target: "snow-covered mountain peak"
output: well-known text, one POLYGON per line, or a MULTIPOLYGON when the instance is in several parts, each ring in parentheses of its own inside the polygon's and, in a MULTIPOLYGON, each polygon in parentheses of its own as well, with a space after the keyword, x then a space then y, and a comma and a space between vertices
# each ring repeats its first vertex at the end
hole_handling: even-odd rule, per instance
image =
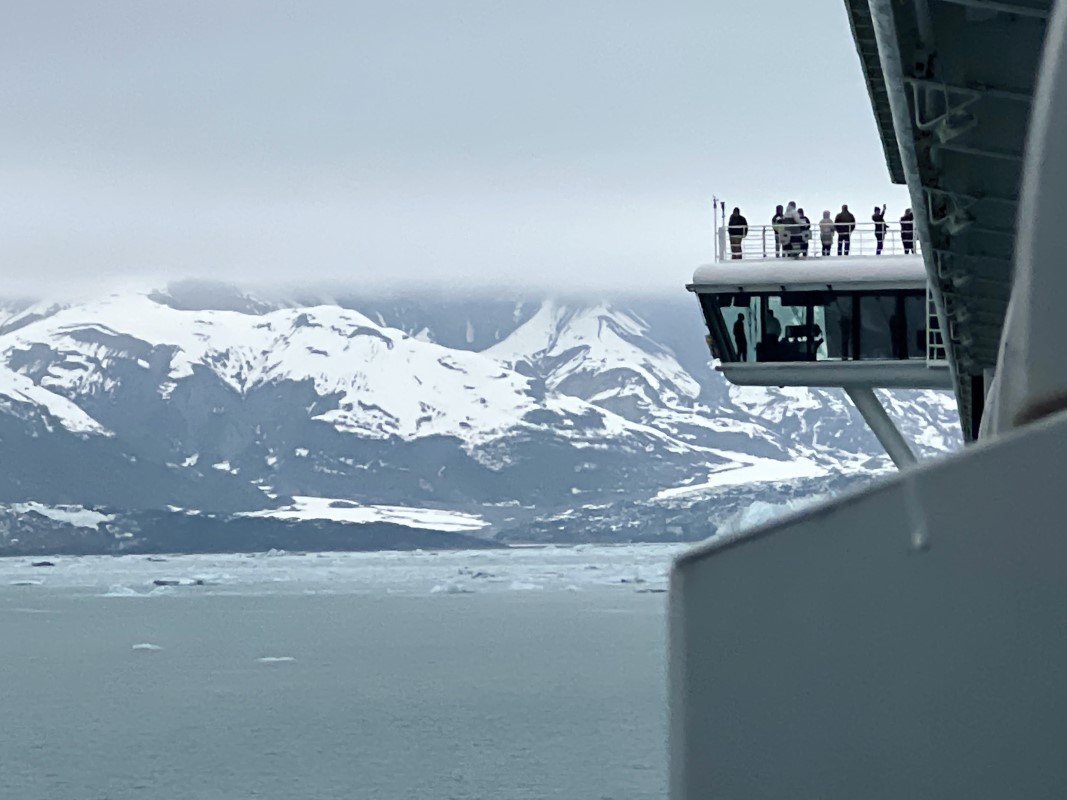
POLYGON ((700 384, 681 367, 673 353, 651 337, 648 323, 635 313, 604 303, 587 306, 576 306, 547 300, 537 312, 502 341, 483 352, 509 364, 530 363, 551 389, 581 396, 609 407, 616 401, 653 405, 689 405, 700 393, 700 384))
POLYGON ((335 405, 317 416, 341 429, 372 437, 446 435, 472 441, 495 437, 536 406, 527 393, 529 379, 478 353, 453 350, 381 325, 360 312, 333 306, 282 309, 256 314, 238 311, 177 309, 146 294, 113 295, 93 303, 67 307, 0 337, 0 354, 34 375, 41 386, 76 394, 113 388, 107 369, 117 361, 131 361, 149 370, 163 358, 170 384, 202 368, 210 370, 239 394, 278 381, 311 381, 319 395, 336 397, 335 405))

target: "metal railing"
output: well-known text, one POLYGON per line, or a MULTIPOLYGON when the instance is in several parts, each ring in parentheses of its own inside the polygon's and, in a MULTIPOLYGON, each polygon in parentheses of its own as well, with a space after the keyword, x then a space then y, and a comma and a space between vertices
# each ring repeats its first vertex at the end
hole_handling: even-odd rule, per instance
MULTIPOLYGON (((742 259, 785 257, 816 258, 825 257, 818 220, 813 220, 808 231, 806 252, 777 246, 778 235, 771 225, 749 225, 747 235, 742 238, 740 253, 742 259)), ((878 252, 878 238, 875 234, 875 222, 857 222, 848 238, 848 256, 876 256, 878 252)), ((905 250, 901 235, 899 222, 886 220, 887 229, 882 244, 882 255, 905 255, 905 250)), ((733 259, 732 245, 725 226, 719 226, 717 230, 717 260, 722 261, 733 259)), ((844 242, 835 230, 830 246, 829 258, 845 254, 844 242)), ((921 253, 918 238, 913 235, 911 253, 921 253)))

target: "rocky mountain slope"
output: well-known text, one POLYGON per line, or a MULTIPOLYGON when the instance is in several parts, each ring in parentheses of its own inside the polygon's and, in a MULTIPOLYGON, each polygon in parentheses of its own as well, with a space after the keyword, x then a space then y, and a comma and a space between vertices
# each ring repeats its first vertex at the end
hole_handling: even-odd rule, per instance
MULTIPOLYGON (((701 538, 746 503, 837 490, 889 467, 881 449, 842 393, 833 390, 743 389, 726 384, 709 364, 702 321, 692 297, 524 299, 473 296, 394 298, 357 293, 257 298, 225 286, 179 284, 157 292, 115 294, 75 304, 9 304, 0 329, 0 503, 59 504, 132 513, 258 514, 260 519, 329 520, 354 527, 396 520, 385 508, 415 509, 398 524, 431 518, 436 529, 465 530, 484 538, 580 539, 701 538), (448 520, 476 520, 476 527, 449 528, 448 520)), ((960 445, 953 398, 937 392, 894 392, 889 398, 891 411, 910 440, 928 455, 960 445)))

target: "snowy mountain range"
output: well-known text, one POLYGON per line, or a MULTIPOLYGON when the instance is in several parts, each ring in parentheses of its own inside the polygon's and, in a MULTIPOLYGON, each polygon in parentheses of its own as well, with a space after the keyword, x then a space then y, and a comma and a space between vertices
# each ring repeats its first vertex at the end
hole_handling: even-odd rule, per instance
MULTIPOLYGON (((890 467, 879 446, 841 391, 739 388, 727 385, 708 360, 702 319, 692 297, 627 297, 608 302, 581 298, 394 297, 332 292, 285 298, 252 295, 224 286, 183 282, 159 291, 118 293, 76 303, 8 303, 0 324, 0 502, 23 511, 0 514, 0 552, 33 552, 40 537, 24 527, 39 517, 54 525, 67 508, 89 551, 152 550, 153 533, 134 517, 148 514, 157 526, 231 523, 247 533, 284 526, 297 549, 307 522, 360 536, 379 525, 385 542, 393 529, 450 534, 449 544, 469 540, 703 538, 755 501, 787 503, 854 484, 890 467)), ((926 456, 960 446, 954 400, 948 394, 916 391, 886 395, 902 431, 926 456)))

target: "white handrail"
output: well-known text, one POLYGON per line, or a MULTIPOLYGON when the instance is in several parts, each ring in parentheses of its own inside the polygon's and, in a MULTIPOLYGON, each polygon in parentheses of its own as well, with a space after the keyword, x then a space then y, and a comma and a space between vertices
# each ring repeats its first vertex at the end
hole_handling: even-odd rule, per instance
MULTIPOLYGON (((790 248, 777 247, 778 235, 771 225, 749 225, 745 236, 741 240, 740 255, 742 259, 785 257, 824 257, 824 250, 818 220, 813 220, 807 230, 807 252, 795 252, 790 248)), ((878 252, 878 240, 875 222, 856 222, 848 238, 848 256, 876 256, 878 252)), ((885 255, 902 255, 906 253, 899 222, 887 220, 881 253, 885 255)), ((733 244, 728 234, 728 226, 718 226, 717 235, 720 246, 717 253, 719 261, 728 260, 734 257, 733 244)), ((830 243, 829 257, 845 254, 845 243, 837 233, 836 228, 830 243)), ((919 241, 913 229, 910 252, 917 254, 921 252, 919 241)))

